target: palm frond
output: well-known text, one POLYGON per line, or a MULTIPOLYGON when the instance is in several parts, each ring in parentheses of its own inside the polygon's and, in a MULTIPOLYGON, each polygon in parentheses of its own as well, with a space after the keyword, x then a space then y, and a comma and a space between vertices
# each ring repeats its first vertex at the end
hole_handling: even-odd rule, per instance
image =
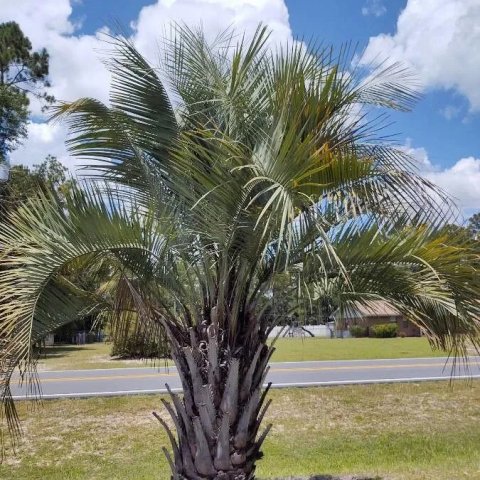
MULTIPOLYGON (((466 356, 466 347, 469 343, 478 349, 480 345, 480 305, 478 301, 479 277, 475 265, 478 261, 480 251, 460 233, 453 236, 442 230, 433 230, 426 228, 407 228, 386 234, 373 225, 366 228, 346 227, 337 232, 333 244, 348 274, 348 282, 336 271, 335 267, 329 269, 329 283, 322 280, 315 285, 321 290, 330 289, 325 294, 334 295, 343 308, 355 302, 367 303, 376 299, 385 300, 399 310, 407 318, 421 327, 434 347, 445 350, 454 356, 466 356)), ((305 279, 317 277, 315 258, 304 271, 305 279)), ((329 262, 324 258, 322 268, 329 262)))

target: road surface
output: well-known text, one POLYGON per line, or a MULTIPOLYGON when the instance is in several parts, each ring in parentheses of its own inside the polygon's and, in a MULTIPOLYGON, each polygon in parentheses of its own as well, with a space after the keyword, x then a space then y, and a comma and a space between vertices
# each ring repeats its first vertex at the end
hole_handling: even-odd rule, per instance
MULTIPOLYGON (((336 361, 292 362, 271 363, 267 380, 272 382, 274 388, 320 386, 350 384, 413 382, 433 380, 448 380, 453 376, 457 378, 480 378, 480 357, 470 357, 469 367, 459 366, 452 373, 452 364, 445 358, 432 358, 336 361)), ((147 367, 143 368, 131 368, 55 371, 39 372, 43 398, 82 397, 158 393, 166 392, 165 386, 167 382, 173 390, 180 390, 180 383, 175 367, 147 367)), ((14 382, 12 392, 16 399, 25 398, 25 388, 14 382)))

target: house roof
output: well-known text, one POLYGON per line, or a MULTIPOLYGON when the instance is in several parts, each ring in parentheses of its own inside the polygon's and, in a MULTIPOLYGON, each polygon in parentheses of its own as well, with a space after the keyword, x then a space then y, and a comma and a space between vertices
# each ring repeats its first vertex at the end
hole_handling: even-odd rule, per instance
POLYGON ((382 300, 371 300, 367 302, 355 302, 349 306, 345 307, 343 313, 343 318, 357 318, 380 317, 398 316, 402 314, 394 307, 386 301, 382 300))

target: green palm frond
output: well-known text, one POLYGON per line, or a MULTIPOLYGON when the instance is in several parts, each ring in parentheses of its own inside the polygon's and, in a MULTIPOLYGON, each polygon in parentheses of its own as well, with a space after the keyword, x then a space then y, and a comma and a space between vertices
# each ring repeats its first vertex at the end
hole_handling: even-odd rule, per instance
MULTIPOLYGON (((466 356, 466 347, 469 343, 478 349, 480 345, 480 304, 478 300, 480 281, 475 265, 478 261, 480 252, 472 246, 461 233, 452 236, 443 230, 432 230, 425 228, 409 228, 386 234, 374 225, 360 230, 349 227, 338 232, 333 244, 348 275, 348 283, 336 270, 335 266, 330 267, 329 282, 321 281, 315 283, 318 293, 325 291, 325 295, 335 296, 343 309, 353 302, 367 302, 383 298, 423 329, 432 345, 455 355, 466 356)), ((317 276, 313 258, 304 274, 309 283, 317 276)))
POLYGON ((57 316, 66 318, 67 307, 62 308, 62 304, 75 303, 77 295, 65 292, 65 279, 62 283, 63 288, 58 288, 57 284, 64 268, 70 263, 87 256, 90 262, 96 262, 103 255, 111 255, 134 271, 140 271, 145 275, 147 265, 153 270, 158 267, 152 262, 160 262, 169 248, 174 224, 170 218, 165 218, 164 230, 161 234, 162 223, 139 212, 134 203, 125 207, 113 193, 107 198, 104 192, 91 190, 74 191, 69 203, 75 205, 74 209, 65 211, 51 198, 41 197, 28 203, 20 210, 11 215, 10 222, 3 227, 0 241, 4 247, 2 254, 2 297, 5 301, 0 306, 2 317, 2 336, 15 336, 19 357, 28 361, 32 356, 31 346, 38 338, 37 330, 44 334, 57 327, 57 316), (38 316, 43 304, 45 311, 45 321, 38 316), (48 305, 55 305, 54 315, 48 313, 48 305))

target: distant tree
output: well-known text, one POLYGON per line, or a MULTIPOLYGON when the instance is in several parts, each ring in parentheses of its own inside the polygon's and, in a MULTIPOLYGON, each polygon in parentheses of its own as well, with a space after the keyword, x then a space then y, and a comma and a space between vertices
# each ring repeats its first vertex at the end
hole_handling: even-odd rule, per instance
POLYGON ((36 177, 32 173, 29 168, 23 165, 14 165, 10 171, 10 178, 7 184, 2 185, 1 198, 2 211, 18 207, 22 202, 28 198, 30 193, 38 191, 38 185, 36 177))
POLYGON ((47 104, 52 102, 53 98, 44 89, 49 86, 48 78, 49 68, 49 55, 46 49, 42 49, 38 52, 32 51, 32 45, 29 39, 24 34, 16 22, 0 23, 0 162, 5 161, 7 153, 15 149, 26 136, 27 130, 29 98, 28 94, 33 95, 47 104))
POLYGON ((272 306, 271 313, 275 315, 279 319, 278 324, 283 325, 288 324, 290 318, 296 307, 295 288, 295 280, 292 274, 285 272, 277 275, 273 283, 271 293, 272 297, 271 302, 272 306))
POLYGON ((54 156, 48 154, 44 161, 40 164, 34 164, 32 172, 36 178, 38 183, 44 191, 53 189, 63 200, 71 188, 75 180, 69 176, 68 169, 54 156))
POLYGON ((42 193, 46 194, 54 192, 61 200, 65 198, 75 181, 68 176, 68 169, 54 156, 48 155, 42 163, 34 165, 32 169, 23 165, 16 165, 11 168, 9 182, 0 188, 0 220, 4 221, 7 212, 18 209, 20 205, 30 198, 42 193))
POLYGON ((467 228, 472 237, 476 239, 480 239, 480 212, 479 212, 470 217, 468 221, 467 228))
POLYGON ((23 93, 13 89, 9 89, 0 84, 0 162, 6 161, 6 156, 8 152, 15 149, 27 135, 28 108, 29 102, 27 96, 23 93))
POLYGON ((293 268, 290 272, 283 272, 276 275, 272 285, 270 295, 271 307, 270 312, 276 318, 275 323, 279 325, 291 325, 292 321, 296 320, 303 324, 315 324, 321 322, 320 313, 318 302, 312 300, 311 294, 305 297, 299 294, 303 287, 299 285, 300 279, 299 272, 293 268))

